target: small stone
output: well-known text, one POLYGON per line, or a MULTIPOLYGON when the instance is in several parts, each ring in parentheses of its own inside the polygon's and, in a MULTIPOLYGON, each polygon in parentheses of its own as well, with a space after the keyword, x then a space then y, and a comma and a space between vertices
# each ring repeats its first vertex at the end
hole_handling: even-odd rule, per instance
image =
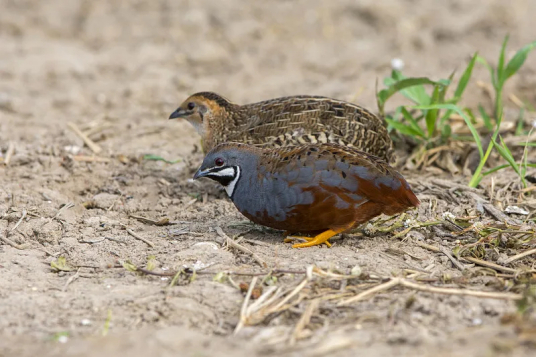
POLYGON ((517 206, 507 206, 505 210, 503 211, 506 213, 512 214, 529 215, 529 212, 526 210, 517 206))
POLYGON ((95 205, 95 207, 103 209, 108 209, 118 200, 120 196, 118 195, 111 194, 107 193, 99 193, 93 197, 93 201, 95 205))
POLYGON ((362 273, 362 268, 359 266, 358 265, 354 266, 351 270, 351 275, 356 276, 360 276, 362 273))
POLYGON ((81 151, 81 147, 76 145, 68 145, 64 147, 64 151, 67 153, 74 155, 76 155, 81 151))
POLYGON ((478 318, 473 318, 475 319, 472 319, 471 323, 473 324, 471 325, 478 326, 482 325, 483 322, 482 319, 478 318))

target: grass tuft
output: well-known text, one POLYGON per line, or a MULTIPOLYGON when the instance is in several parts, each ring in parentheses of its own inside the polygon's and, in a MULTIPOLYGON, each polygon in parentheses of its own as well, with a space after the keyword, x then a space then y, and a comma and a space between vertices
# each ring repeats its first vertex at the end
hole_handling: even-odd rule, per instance
MULTIPOLYGON (((528 185, 525 179, 527 167, 536 167, 536 165, 527 162, 527 147, 535 147, 536 143, 526 141, 520 145, 524 146, 524 153, 519 164, 499 133, 503 116, 503 89, 506 82, 521 69, 531 51, 536 48, 536 40, 518 50, 510 60, 506 60, 507 35, 502 44, 496 68, 491 66, 487 60, 476 53, 472 57, 458 81, 452 96, 446 95, 454 79, 454 72, 448 78, 435 81, 425 77, 407 78, 399 70, 393 70, 390 76, 384 79, 385 88, 377 92, 377 102, 380 115, 384 116, 388 126, 388 130, 410 138, 417 144, 415 152, 424 152, 455 141, 463 141, 468 139, 475 144, 480 156, 479 162, 468 184, 471 187, 476 187, 485 176, 510 167, 517 173, 525 189, 528 185), (478 106, 479 119, 471 109, 460 106, 460 102, 471 79, 474 67, 477 63, 486 67, 489 71, 494 92, 493 114, 488 114, 482 105, 478 106), (395 93, 400 93, 414 104, 398 106, 392 114, 385 114, 386 103, 395 93), (452 132, 450 120, 454 114, 463 119, 472 137, 462 136, 452 132), (487 162, 494 149, 506 163, 484 171, 487 162), (491 135, 490 142, 484 148, 482 135, 491 135)), ((520 111, 515 134, 524 135, 528 132, 523 129, 525 110, 531 106, 526 104, 520 111)))

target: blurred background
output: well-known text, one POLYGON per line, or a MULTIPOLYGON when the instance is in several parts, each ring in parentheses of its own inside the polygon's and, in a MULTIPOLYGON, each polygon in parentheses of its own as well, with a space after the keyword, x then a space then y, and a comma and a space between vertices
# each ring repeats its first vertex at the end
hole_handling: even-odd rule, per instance
MULTIPOLYGON (((58 131, 66 119, 81 124, 104 118, 120 129, 141 137, 134 143, 124 138, 117 140, 117 130, 108 132, 103 147, 138 151, 163 150, 163 154, 184 154, 182 147, 189 149, 196 138, 186 123, 166 122, 167 116, 188 95, 198 91, 215 91, 238 103, 248 103, 285 95, 306 94, 324 95, 354 102, 376 111, 375 84, 389 74, 392 60, 399 59, 404 63, 404 74, 411 76, 429 76, 433 79, 446 78, 455 68, 461 73, 475 50, 487 59, 496 59, 505 34, 510 34, 510 49, 514 50, 534 39, 534 19, 536 2, 529 0, 462 0, 440 1, 413 0, 357 1, 285 0, 265 2, 255 1, 135 1, 75 0, 65 1, 43 0, 0 0, 0 139, 18 138, 24 142, 32 142, 44 135, 68 144, 58 131), (144 140, 156 130, 160 140, 144 140)), ((536 98, 536 63, 530 61, 509 85, 534 104, 536 98)), ((483 93, 473 82, 463 100, 481 102, 483 93)), ((478 65, 473 76, 489 81, 488 72, 478 65)))

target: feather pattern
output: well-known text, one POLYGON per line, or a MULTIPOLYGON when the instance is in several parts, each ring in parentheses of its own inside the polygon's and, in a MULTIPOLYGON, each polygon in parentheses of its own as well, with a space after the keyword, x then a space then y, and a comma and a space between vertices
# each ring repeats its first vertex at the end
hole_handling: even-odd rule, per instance
POLYGON ((393 143, 388 134, 384 121, 363 107, 343 101, 320 96, 289 96, 243 105, 235 104, 213 92, 201 92, 191 96, 180 106, 186 108, 188 103, 194 102, 207 110, 203 115, 192 114, 186 118, 197 128, 203 138, 203 148, 206 153, 219 144, 230 141, 241 142, 261 147, 274 148, 310 144, 333 143, 353 147, 382 158, 389 162, 394 161, 393 143))
POLYGON ((236 165, 241 168, 242 178, 236 185, 232 200, 240 212, 256 223, 278 229, 296 232, 310 232, 330 229, 336 231, 345 230, 361 224, 382 213, 392 215, 419 205, 419 201, 404 178, 384 160, 353 148, 331 143, 317 145, 307 144, 294 147, 285 147, 277 149, 265 149, 243 144, 227 143, 218 146, 207 155, 200 170, 208 168, 216 158, 221 158, 229 165, 236 165))

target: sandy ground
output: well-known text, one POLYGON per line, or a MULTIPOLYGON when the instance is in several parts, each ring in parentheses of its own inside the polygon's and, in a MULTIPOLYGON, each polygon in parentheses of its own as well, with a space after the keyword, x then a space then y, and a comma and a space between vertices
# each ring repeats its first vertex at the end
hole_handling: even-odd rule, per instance
MULTIPOLYGON (((204 90, 216 91, 240 104, 292 94, 319 94, 351 101, 375 110, 374 82, 389 74, 391 58, 403 58, 406 74, 445 78, 455 69, 461 70, 475 51, 495 62, 504 34, 510 33, 510 50, 534 40, 534 0, 454 1, 276 1, 272 2, 202 1, 0 0, 0 153, 4 159, 11 141, 16 149, 9 166, 0 166, 0 234, 14 244, 0 244, 0 356, 61 355, 65 356, 146 355, 222 356, 261 355, 335 355, 460 356, 533 355, 534 351, 511 325, 501 325, 500 318, 517 310, 512 301, 441 295, 396 288, 347 307, 339 307, 335 301, 323 300, 293 345, 289 342, 310 302, 307 296, 346 288, 340 281, 313 280, 301 293, 302 301, 232 335, 240 317, 243 294, 228 281, 214 281, 214 274, 180 279, 170 288, 170 278, 140 275, 122 268, 120 262, 129 261, 138 266, 153 265, 158 272, 210 266, 205 271, 262 271, 250 254, 222 247, 216 226, 230 236, 246 232, 239 243, 251 250, 270 268, 302 271, 311 265, 345 274, 358 267, 365 275, 385 277, 418 273, 428 278, 449 280, 442 286, 504 292, 506 281, 477 267, 462 273, 443 255, 385 234, 350 236, 337 240, 332 248, 318 247, 299 251, 282 242, 281 233, 233 224, 245 220, 213 183, 188 181, 203 158, 197 149, 199 139, 190 125, 165 119, 188 94, 204 90), (69 121, 90 132, 90 136, 101 148, 105 163, 73 161, 73 155, 93 155, 68 127, 69 121), (174 164, 140 160, 145 153, 180 161, 174 164), (156 220, 169 219, 171 225, 159 226, 137 220, 132 215, 156 220), (50 267, 64 258, 68 267, 59 272, 50 267), (152 246, 129 235, 127 229, 151 242, 152 246)), ((458 216, 475 214, 475 202, 468 196, 453 197, 432 181, 438 170, 405 172, 423 204, 407 216, 420 221, 436 219, 447 210, 458 216)), ((536 61, 533 55, 505 90, 536 105, 536 61)), ((444 231, 427 228, 414 231, 412 238, 452 249, 455 240, 439 234, 444 231)), ((476 84, 476 79, 489 82, 487 71, 477 67, 465 104, 490 103, 486 95, 476 84)), ((274 284, 293 288, 304 276, 284 274, 274 284)), ((442 179, 463 183, 468 178, 442 173, 442 179)), ((497 180, 498 187, 516 178, 510 172, 497 180)), ((519 261, 513 268, 530 267, 530 259, 519 261)), ((235 283, 250 282, 251 277, 234 276, 235 283)), ((357 289, 363 281, 344 281, 357 289)), ((488 179, 477 193, 485 196, 488 179)), ((478 219, 487 222, 493 219, 485 214, 478 219)))

